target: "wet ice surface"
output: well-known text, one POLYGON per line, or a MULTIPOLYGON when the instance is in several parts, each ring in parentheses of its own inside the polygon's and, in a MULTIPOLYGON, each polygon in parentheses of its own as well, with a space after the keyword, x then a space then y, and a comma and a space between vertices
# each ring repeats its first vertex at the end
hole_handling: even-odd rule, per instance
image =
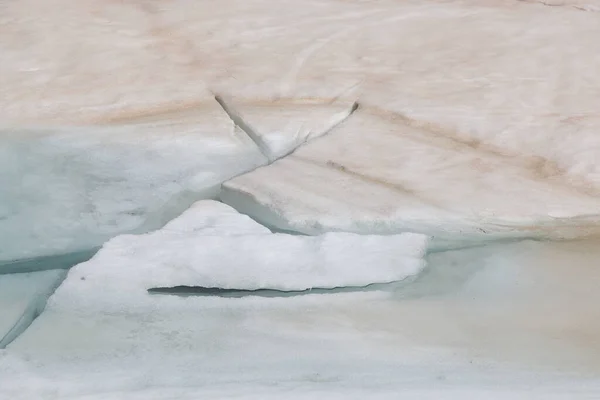
POLYGON ((1 326, 4 332, 17 317, 23 322, 7 349, 0 351, 0 399, 307 398, 599 398, 600 392, 598 302, 599 152, 597 107, 600 31, 596 0, 536 1, 488 0, 442 1, 224 0, 222 7, 207 7, 201 2, 22 1, 0 3, 0 124, 0 274, 66 267, 91 257, 98 246, 106 246, 94 258, 75 267, 38 319, 28 326, 53 288, 43 273, 0 276, 1 326), (432 235, 427 256, 403 240, 405 231, 432 235), (323 237, 354 238, 338 247, 348 262, 328 258, 337 251, 323 237), (215 197, 249 216, 222 205, 195 201, 215 197), (236 291, 215 297, 216 284, 236 291), (390 271, 399 282, 370 285, 388 278, 390 271), (322 276, 302 269, 320 264, 322 276))
MULTIPOLYGON (((467 394, 479 394, 496 398, 527 398, 523 393, 533 396, 592 398, 600 389, 599 382, 593 379, 598 370, 597 313, 597 241, 558 245, 530 242, 430 255, 428 272, 407 286, 362 293, 322 294, 282 298, 245 297, 234 299, 156 295, 139 296, 133 291, 110 292, 110 302, 102 292, 90 291, 73 294, 66 285, 56 293, 43 315, 2 355, 3 389, 12 399, 54 395, 58 398, 112 397, 181 395, 186 396, 240 396, 246 388, 252 396, 280 394, 305 398, 315 395, 369 394, 382 398, 399 392, 451 398, 467 394)), ((69 276, 74 286, 80 278, 78 268, 69 276)))

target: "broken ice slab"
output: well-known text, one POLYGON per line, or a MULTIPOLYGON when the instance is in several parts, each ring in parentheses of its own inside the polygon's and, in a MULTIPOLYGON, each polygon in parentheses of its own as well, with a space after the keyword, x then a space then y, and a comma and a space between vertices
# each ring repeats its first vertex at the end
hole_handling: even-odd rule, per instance
POLYGON ((245 134, 238 129, 212 98, 206 105, 171 114, 124 120, 114 125, 44 129, 3 129, 0 134, 0 261, 10 261, 79 251, 98 246, 111 237, 124 232, 142 232, 159 227, 180 213, 196 200, 215 196, 222 181, 266 163, 245 134))
POLYGON ((64 283, 70 290, 79 292, 92 291, 101 285, 105 294, 114 293, 110 296, 115 302, 120 291, 144 293, 148 289, 158 287, 191 286, 216 287, 227 289, 249 289, 303 290, 313 288, 331 288, 347 286, 363 286, 374 283, 396 282, 419 273, 424 266, 423 257, 426 249, 427 239, 424 235, 404 234, 381 236, 344 233, 330 233, 312 237, 281 234, 255 235, 187 235, 149 234, 142 237, 122 236, 110 240, 92 260, 71 269, 69 282, 64 283), (126 276, 137 276, 133 280, 126 276))
POLYGON ((584 236, 599 230, 600 200, 549 176, 538 175, 535 162, 526 157, 506 157, 406 123, 402 119, 361 108, 328 135, 303 147, 284 159, 224 183, 221 199, 242 212, 276 227, 312 234, 328 231, 344 231, 377 234, 387 234, 408 231, 424 233, 433 236, 438 240, 477 240, 506 237, 556 237, 584 236))
POLYGON ((216 287, 227 289, 257 289, 302 290, 314 287, 328 288, 400 281, 421 271, 428 240, 427 236, 411 233, 385 236, 331 233, 313 237, 271 233, 264 227, 226 205, 212 201, 201 201, 161 229, 151 233, 140 235, 123 235, 109 240, 91 260, 75 266, 69 273, 69 278, 54 297, 55 301, 62 296, 79 297, 76 307, 94 307, 103 306, 122 307, 122 296, 143 303, 147 300, 147 290, 158 287, 193 286, 216 287), (85 294, 98 290, 102 287, 102 300, 92 296, 87 299, 85 294))
POLYGON ((50 270, 41 272, 0 275, 0 349, 4 348, 23 332, 29 325, 42 311, 48 298, 62 281, 66 275, 66 271, 60 270, 50 270))

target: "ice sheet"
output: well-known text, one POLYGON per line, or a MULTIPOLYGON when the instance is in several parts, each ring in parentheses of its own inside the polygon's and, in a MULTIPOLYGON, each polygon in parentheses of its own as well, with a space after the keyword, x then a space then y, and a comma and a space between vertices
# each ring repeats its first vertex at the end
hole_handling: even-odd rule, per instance
POLYGON ((222 181, 266 162, 245 134, 238 129, 213 98, 202 107, 197 107, 186 112, 126 120, 114 125, 79 128, 12 130, 0 132, 0 200, 0 261, 5 261, 75 251, 97 246, 117 234, 125 232, 140 232, 158 228, 200 198, 215 196, 222 181))
POLYGON ((389 233, 406 231, 421 232, 441 238, 476 238, 516 236, 548 236, 557 237, 584 236, 596 231, 600 201, 536 170, 535 160, 508 157, 436 134, 428 130, 368 109, 360 109, 325 137, 310 143, 284 159, 225 183, 221 198, 241 211, 278 227, 312 234, 332 230, 377 233, 389 233))
MULTIPOLYGON (((593 398, 600 393, 600 382, 594 377, 598 367, 597 310, 599 273, 595 267, 598 256, 598 241, 559 244, 529 242, 442 253, 429 257, 428 272, 412 284, 375 292, 266 299, 251 297, 233 299, 147 295, 141 303, 133 290, 72 292, 73 296, 63 296, 67 287, 60 288, 41 317, 0 356, 0 393, 15 399, 55 396, 62 398, 163 398, 167 396, 253 398, 275 396, 311 398, 318 394, 324 396, 397 398, 399 392, 409 398, 459 398, 475 394, 494 399, 533 398, 593 398), (122 308, 117 311, 105 297, 118 298, 122 308)), ((135 277, 123 275, 123 279, 113 279, 113 284, 134 283, 135 277)), ((110 265, 96 265, 95 271, 110 265)))

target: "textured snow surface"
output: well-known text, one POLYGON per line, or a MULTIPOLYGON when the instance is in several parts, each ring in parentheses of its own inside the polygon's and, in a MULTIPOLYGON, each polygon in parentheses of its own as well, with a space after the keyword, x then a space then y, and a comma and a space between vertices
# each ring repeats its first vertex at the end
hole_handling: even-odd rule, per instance
POLYGON ((319 137, 342 119, 356 100, 362 108, 334 130, 336 141, 302 150, 303 160, 291 159, 228 185, 251 214, 273 220, 271 225, 311 232, 334 230, 397 232, 408 229, 424 232, 481 237, 490 232, 510 236, 581 236, 596 231, 600 189, 597 102, 599 90, 600 49, 598 13, 584 11, 599 5, 596 1, 534 2, 499 0, 467 1, 368 1, 226 0, 218 9, 201 2, 130 2, 27 0, 0 4, 0 84, 4 94, 0 99, 0 179, 0 234, 11 239, 0 247, 0 261, 88 248, 120 233, 153 230, 197 199, 211 197, 204 190, 266 161, 212 99, 213 92, 228 100, 261 139, 271 158, 279 157, 307 139, 319 137), (43 127, 43 134, 31 133, 31 127, 43 127))
POLYGON ((0 120, 6 125, 41 123, 89 123, 183 108, 200 102, 205 89, 251 99, 304 98, 331 99, 346 97, 433 127, 436 132, 485 146, 510 156, 535 157, 550 174, 590 190, 597 191, 599 139, 596 133, 600 120, 596 114, 600 44, 598 14, 573 7, 594 8, 599 2, 485 0, 477 1, 315 1, 225 0, 222 7, 211 7, 202 2, 150 3, 133 1, 121 3, 87 0, 74 3, 64 0, 26 0, 1 4, 2 32, 0 43, 4 61, 0 67, 0 84, 5 94, 0 101, 0 120), (549 7, 542 3, 561 3, 565 7, 549 7))

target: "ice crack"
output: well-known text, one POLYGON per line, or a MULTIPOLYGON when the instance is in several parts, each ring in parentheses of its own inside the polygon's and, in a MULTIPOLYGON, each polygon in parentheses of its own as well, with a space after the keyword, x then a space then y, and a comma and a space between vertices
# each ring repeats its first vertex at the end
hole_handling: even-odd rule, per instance
POLYGON ((162 294, 182 296, 193 296, 216 297, 232 298, 253 297, 282 298, 309 295, 310 294, 331 294, 360 292, 388 290, 394 285, 400 283, 405 284, 409 281, 413 281, 412 277, 399 281, 384 283, 374 283, 362 286, 345 286, 330 288, 315 287, 302 290, 282 290, 265 288, 259 289, 228 289, 217 287, 189 286, 159 287, 147 289, 148 293, 153 294, 162 294))
POLYGON ((58 272, 56 278, 46 287, 35 294, 19 318, 9 331, 0 339, 0 349, 4 349, 24 332, 25 332, 37 317, 41 315, 44 310, 49 299, 66 278, 68 273, 67 268, 58 272))
POLYGON ((274 154, 273 150, 268 145, 263 138, 265 136, 257 131, 251 124, 247 122, 237 110, 220 95, 216 94, 214 97, 216 101, 233 122, 237 126, 246 133, 259 150, 262 155, 268 160, 268 165, 293 153, 299 148, 317 138, 322 137, 328 134, 336 127, 348 119, 353 113, 359 109, 359 103, 355 101, 350 107, 347 112, 324 131, 316 135, 309 135, 300 142, 292 146, 286 151, 281 154, 274 154))

